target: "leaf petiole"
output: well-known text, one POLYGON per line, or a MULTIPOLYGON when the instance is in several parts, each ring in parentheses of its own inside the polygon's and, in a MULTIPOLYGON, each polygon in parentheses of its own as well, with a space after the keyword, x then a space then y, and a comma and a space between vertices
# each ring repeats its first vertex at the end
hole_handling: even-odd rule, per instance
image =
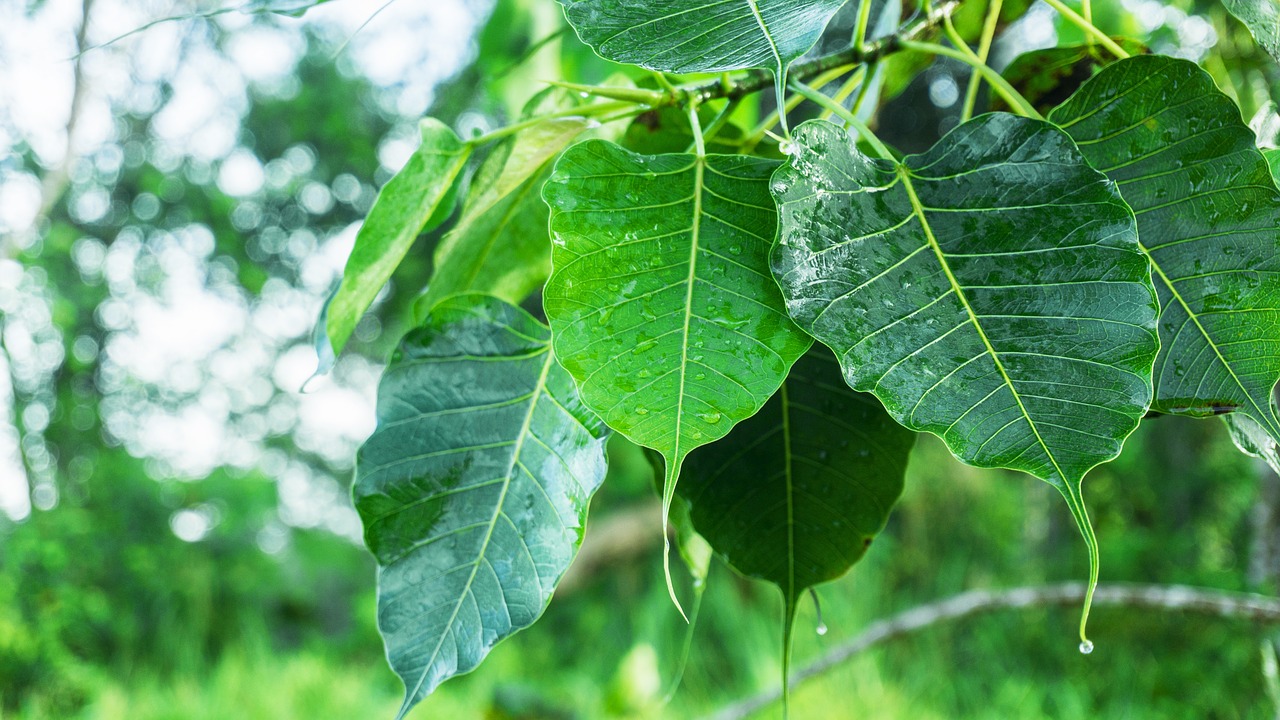
MULTIPOLYGON (((987 16, 985 20, 976 58, 985 64, 988 58, 995 31, 999 18, 1003 0, 990 0, 987 16)), ((972 118, 973 113, 976 102, 981 76, 978 72, 973 72, 970 76, 966 92, 961 119, 962 124, 972 118)))
MULTIPOLYGON (((485 134, 477 136, 466 141, 471 146, 481 146, 510 136, 535 126, 547 120, 576 117, 596 118, 620 111, 633 111, 637 114, 650 108, 635 102, 623 101, 612 101, 588 106, 568 109, 534 117, 517 123, 499 128, 485 134)), ((615 117, 603 121, 612 121, 629 115, 624 114, 620 117, 615 117)))
POLYGON ((831 98, 812 88, 801 83, 793 81, 790 85, 792 91, 797 93, 828 110, 854 128, 876 151, 879 156, 896 163, 896 159, 891 150, 879 140, 869 128, 849 110, 831 98))
MULTIPOLYGON (((1105 33, 1093 25, 1090 18, 1082 16, 1067 6, 1060 0, 1045 0, 1046 3, 1059 13, 1062 17, 1078 27, 1088 36, 1092 37, 1118 58, 1122 59, 1129 58, 1130 54, 1121 47, 1105 33)), ((1090 17, 1092 15, 1090 5, 1087 1, 1083 6, 1090 17)))
POLYGON ((935 43, 904 40, 900 42, 903 48, 949 57, 968 64, 983 76, 1010 106, 1014 108, 1023 116, 1043 121, 1043 116, 1031 106, 1029 102, 1000 75, 983 62, 978 61, 971 51, 967 53, 935 43))

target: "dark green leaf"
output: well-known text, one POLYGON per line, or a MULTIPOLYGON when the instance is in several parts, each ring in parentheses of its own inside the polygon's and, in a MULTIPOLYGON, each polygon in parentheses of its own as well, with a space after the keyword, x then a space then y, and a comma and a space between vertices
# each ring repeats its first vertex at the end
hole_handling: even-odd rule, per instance
MULTIPOLYGON (((1040 112, 1047 113, 1064 101, 1103 67, 1117 59, 1098 44, 1083 45, 1035 50, 1018 56, 1002 73, 1006 80, 1040 112)), ((1114 38, 1123 49, 1135 55, 1146 52, 1145 45, 1125 38, 1114 38)), ((998 93, 991 91, 989 109, 996 110, 1010 110, 998 93)))
POLYGON ((741 423, 725 438, 690 453, 678 494, 687 501, 694 526, 729 564, 743 574, 768 581, 781 588, 786 606, 784 651, 789 657, 790 637, 797 602, 806 588, 841 577, 860 559, 883 527, 902 490, 906 464, 917 435, 895 422, 872 395, 854 392, 842 380, 840 368, 828 349, 815 347, 797 362, 778 393, 757 414, 741 423))
POLYGON ((379 387, 378 428, 359 453, 354 493, 367 541, 379 564, 379 622, 391 664, 407 685, 401 716, 448 678, 474 669, 498 641, 535 622, 580 545, 589 499, 605 475, 604 426, 580 401, 571 378, 555 363, 549 345, 549 331, 528 314, 497 299, 475 295, 453 297, 438 304, 424 325, 405 337, 379 387))
MULTIPOLYGON (((694 146, 694 139, 691 128, 689 115, 680 109, 669 107, 642 113, 628 128, 620 143, 628 149, 638 153, 651 155, 689 152, 694 146)), ((736 152, 744 135, 743 131, 735 125, 727 124, 707 144, 709 151, 736 152)), ((699 107, 700 120, 704 127, 712 122, 717 114, 711 107, 699 107)))
POLYGON ((1248 28, 1260 46, 1273 57, 1280 59, 1280 4, 1275 0, 1223 0, 1223 5, 1248 28))
POLYGON ((606 59, 674 73, 717 72, 751 68, 771 68, 781 74, 788 65, 811 48, 833 15, 848 0, 646 0, 560 0, 568 20, 581 39, 606 59))
POLYGON ((1280 198, 1268 166, 1234 103, 1217 89, 1211 77, 1188 60, 1141 55, 1107 67, 1050 116, 1078 142, 1089 161, 1116 182, 1138 218, 1140 243, 1150 258, 1162 308, 1159 326, 1162 347, 1155 368, 1156 395, 1152 408, 1158 412, 1204 416, 1238 408, 1272 437, 1280 440, 1280 427, 1271 393, 1280 375, 1280 198))
POLYGON ((1087 165, 1067 135, 1047 123, 995 112, 961 125, 927 152, 895 162, 866 158, 843 131, 828 122, 807 122, 796 131, 794 156, 775 176, 773 188, 782 213, 780 238, 772 263, 793 319, 834 350, 853 389, 876 394, 893 417, 911 429, 936 433, 959 458, 975 466, 1019 469, 1051 482, 1063 492, 1092 550, 1096 551, 1079 490, 1088 469, 1114 457, 1146 411, 1151 395, 1151 369, 1157 348, 1155 329, 1156 307, 1147 263, 1137 247, 1134 219, 1111 183, 1087 165))
POLYGON ((472 148, 442 123, 428 117, 421 122, 422 142, 403 169, 383 187, 357 235, 354 247, 346 265, 340 287, 328 306, 326 324, 330 344, 335 354, 340 352, 363 314, 389 279, 420 233, 437 227, 452 213, 455 183, 465 166, 472 148))
POLYGON ((550 172, 551 165, 562 150, 589 128, 588 122, 582 118, 549 119, 524 131, 494 151, 478 172, 456 225, 441 242, 435 253, 435 268, 426 292, 418 301, 416 315, 422 317, 441 300, 451 295, 472 292, 491 294, 514 303, 522 301, 545 280, 550 270, 550 243, 547 228, 548 211, 540 196, 540 190, 550 172))
POLYGON ((755 413, 779 387, 792 363, 808 348, 811 341, 787 318, 779 291, 769 274, 767 255, 776 231, 776 212, 768 191, 768 179, 777 162, 744 156, 638 155, 608 142, 591 140, 565 151, 543 193, 552 210, 553 273, 543 294, 558 359, 579 382, 584 401, 612 427, 640 445, 656 449, 665 457, 664 507, 667 511, 683 459, 692 449, 724 436, 735 424, 755 413))

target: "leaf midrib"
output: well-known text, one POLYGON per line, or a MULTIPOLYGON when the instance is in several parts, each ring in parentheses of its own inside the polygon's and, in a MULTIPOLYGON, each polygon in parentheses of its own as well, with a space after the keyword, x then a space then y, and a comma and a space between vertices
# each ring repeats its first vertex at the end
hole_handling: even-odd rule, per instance
POLYGON ((407 694, 405 704, 398 717, 402 718, 411 706, 410 701, 417 696, 437 658, 446 637, 452 629, 466 597, 470 594, 478 571, 483 561, 502 511, 525 440, 529 436, 534 415, 540 398, 546 391, 547 380, 551 367, 554 363, 554 356, 549 347, 545 350, 547 357, 533 391, 528 410, 514 444, 500 494, 495 505, 495 510, 488 523, 488 528, 467 580, 462 589, 452 612, 441 633, 440 637, 427 662, 418 682, 411 692, 407 694))
POLYGON ((1031 417, 998 354, 982 327, 976 313, 951 269, 927 219, 924 207, 913 186, 909 169, 904 165, 895 163, 897 174, 901 179, 915 213, 919 219, 927 240, 956 296, 960 301, 983 344, 1014 399, 1021 414, 1061 480, 1065 484, 1069 484, 1069 480, 1042 436, 1035 422, 1031 417))
POLYGON ((780 78, 785 69, 784 62, 773 36, 762 16, 757 0, 746 0, 763 34, 770 46, 771 51, 777 63, 777 70, 780 78))
POLYGON ((1139 242, 1139 246, 1150 261, 1151 266, 1190 319, 1194 324, 1223 367, 1243 393, 1248 402, 1258 414, 1257 418, 1263 422, 1273 437, 1280 437, 1280 430, 1272 413, 1263 411, 1222 353, 1208 331, 1200 321, 1199 316, 1190 306, 1161 267, 1149 250, 1139 242))

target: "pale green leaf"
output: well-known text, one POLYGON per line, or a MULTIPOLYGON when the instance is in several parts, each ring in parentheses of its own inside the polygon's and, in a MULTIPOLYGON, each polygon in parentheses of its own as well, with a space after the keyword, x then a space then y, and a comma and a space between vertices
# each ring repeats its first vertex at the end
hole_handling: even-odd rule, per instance
POLYGON ((543 283, 550 271, 550 240, 547 228, 548 210, 539 193, 559 153, 590 127, 585 118, 560 118, 539 123, 499 146, 476 174, 470 194, 453 229, 443 239, 435 252, 432 278, 415 311, 418 317, 424 317, 439 301, 454 294, 478 292, 493 295, 518 304, 543 283))
POLYGON ((334 353, 340 352, 362 316, 391 276, 420 234, 439 225, 452 213, 455 184, 473 149, 442 123, 428 117, 421 122, 422 143, 400 172, 384 185, 358 234, 337 292, 328 305, 325 321, 329 340, 334 353))
POLYGON ((608 142, 591 140, 565 151, 543 193, 552 210, 553 273, 543 294, 558 359, 577 380, 585 402, 612 427, 638 444, 657 450, 665 457, 664 512, 668 509, 683 459, 691 450, 724 436, 736 423, 754 414, 775 393, 790 367, 812 342, 786 316, 780 293, 769 274, 768 251, 776 232, 777 215, 768 191, 768 179, 777 162, 744 156, 638 155, 608 142))
POLYGON ((1155 368, 1156 393, 1152 408, 1158 412, 1204 416, 1237 409, 1274 439, 1280 439, 1280 424, 1271 395, 1280 374, 1280 197, 1268 165, 1233 102, 1218 90, 1210 76, 1190 61, 1158 56, 1140 56, 1121 61, 1101 71, 1050 116, 1074 138, 1089 161, 1115 181, 1137 217, 1140 242, 1150 258, 1162 309, 1159 326, 1162 347, 1155 368))
POLYGON ((553 360, 547 328, 522 311, 490 296, 463 295, 439 303, 423 326, 407 335, 385 373, 379 389, 378 428, 359 452, 354 497, 365 528, 366 543, 378 561, 378 621, 392 666, 407 685, 401 716, 448 678, 473 670, 497 642, 532 624, 544 610, 581 541, 589 500, 605 475, 604 425, 580 402, 572 380, 553 360))
POLYGON ((899 163, 865 157, 842 130, 827 122, 809 122, 796 130, 794 155, 775 176, 773 189, 782 213, 780 238, 772 263, 793 319, 836 352, 851 388, 877 395, 893 417, 911 429, 936 433, 959 458, 975 466, 1020 469, 1056 485, 1066 498, 1089 545, 1096 575, 1096 547, 1081 497, 1080 482, 1089 469, 1116 456, 1145 413, 1151 397, 1151 370, 1156 351, 1156 306, 1147 263, 1137 244, 1134 218, 1111 183, 1087 165, 1068 136, 1048 123, 994 112, 959 126, 925 154, 908 156, 899 163))

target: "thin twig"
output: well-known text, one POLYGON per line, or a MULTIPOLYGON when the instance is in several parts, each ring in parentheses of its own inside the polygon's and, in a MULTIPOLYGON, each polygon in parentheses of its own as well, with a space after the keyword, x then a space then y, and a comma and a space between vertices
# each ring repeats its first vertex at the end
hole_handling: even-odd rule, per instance
MULTIPOLYGON (((1004 590, 973 590, 933 603, 915 607, 883 620, 873 622, 863 632, 829 651, 817 660, 792 674, 790 684, 792 688, 881 643, 917 632, 937 624, 997 610, 1076 605, 1085 598, 1086 586, 1082 583, 1065 583, 1055 585, 1022 587, 1004 590)), ((1145 585, 1113 584, 1098 587, 1094 599, 1095 606, 1115 606, 1197 614, 1244 620, 1267 625, 1280 624, 1280 599, 1254 594, 1209 590, 1177 585, 1145 585)), ((704 720, 741 720, 781 698, 779 689, 761 693, 722 709, 704 720)))

